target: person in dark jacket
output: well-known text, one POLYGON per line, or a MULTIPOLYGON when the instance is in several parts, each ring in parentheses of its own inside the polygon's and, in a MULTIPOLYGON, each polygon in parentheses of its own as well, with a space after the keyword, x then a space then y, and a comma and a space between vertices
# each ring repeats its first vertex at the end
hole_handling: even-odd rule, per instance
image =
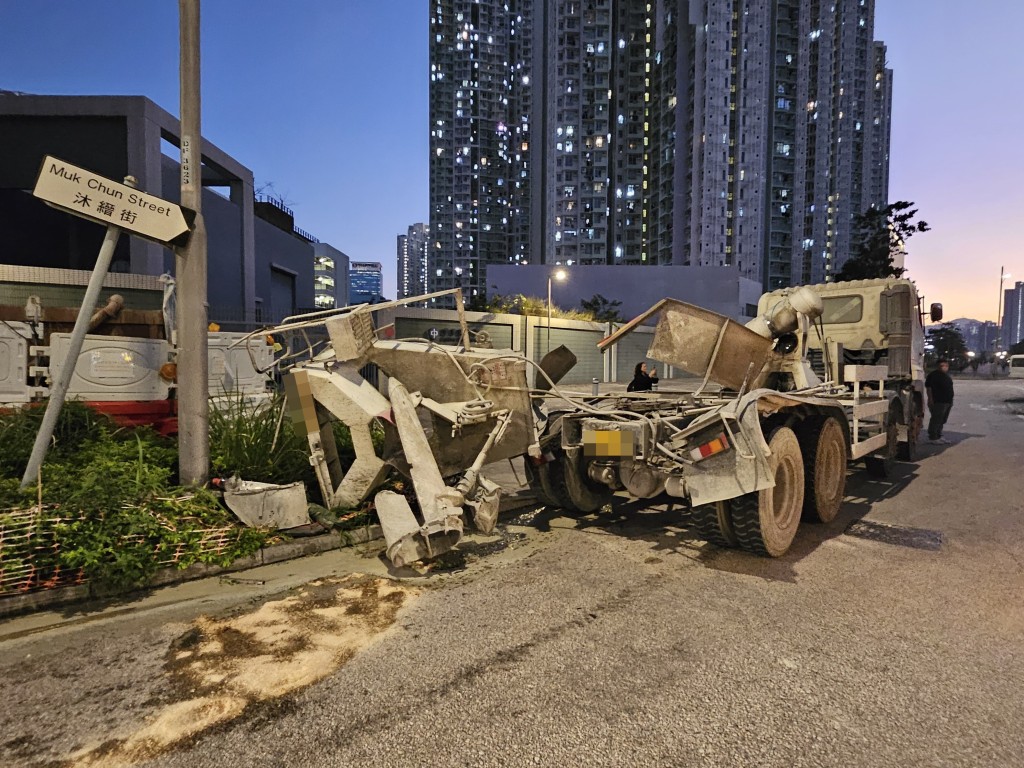
POLYGON ((931 415, 928 428, 928 433, 931 443, 938 444, 950 444, 942 435, 943 427, 947 419, 953 403, 954 393, 953 382, 948 373, 950 363, 945 359, 939 359, 937 368, 928 375, 925 381, 928 408, 931 415))
POLYGON ((650 373, 647 372, 646 363, 642 362, 635 365, 634 378, 627 387, 627 392, 651 391, 659 381, 656 369, 652 367, 650 373))

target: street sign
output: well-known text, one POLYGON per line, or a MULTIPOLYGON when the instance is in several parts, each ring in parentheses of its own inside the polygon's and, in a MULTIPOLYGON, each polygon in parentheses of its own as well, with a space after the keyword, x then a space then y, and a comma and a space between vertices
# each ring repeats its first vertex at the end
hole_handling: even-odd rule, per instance
POLYGON ((45 156, 32 194, 49 204, 73 214, 107 225, 113 225, 159 243, 172 246, 182 246, 187 242, 196 214, 191 210, 106 178, 53 157, 45 156))

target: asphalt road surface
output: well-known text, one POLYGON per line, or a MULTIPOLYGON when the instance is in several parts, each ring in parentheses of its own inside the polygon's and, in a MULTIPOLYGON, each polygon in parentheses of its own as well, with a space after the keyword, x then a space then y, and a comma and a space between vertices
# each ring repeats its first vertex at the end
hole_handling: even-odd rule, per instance
POLYGON ((776 561, 712 547, 691 534, 677 510, 620 505, 599 515, 574 520, 531 509, 503 520, 495 537, 475 538, 432 570, 389 572, 374 545, 168 589, 111 606, 14 619, 0 625, 0 765, 302 766, 1021 766, 1024 749, 1024 382, 959 380, 945 446, 924 445, 919 462, 899 465, 893 479, 876 482, 854 467, 843 511, 831 525, 803 525, 792 551, 776 561))

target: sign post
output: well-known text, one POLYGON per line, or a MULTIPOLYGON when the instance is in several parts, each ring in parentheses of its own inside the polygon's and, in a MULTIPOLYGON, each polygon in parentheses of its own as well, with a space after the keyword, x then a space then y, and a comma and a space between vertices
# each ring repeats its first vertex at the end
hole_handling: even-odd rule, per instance
POLYGON ((45 156, 32 194, 48 204, 71 214, 106 224, 107 229, 70 338, 66 361, 52 387, 46 410, 21 482, 23 488, 37 478, 74 373, 88 327, 122 230, 166 245, 183 244, 188 241, 194 214, 190 210, 137 190, 135 177, 127 176, 122 184, 53 157, 45 156))
MULTIPOLYGON (((38 478, 39 472, 51 439, 74 372, 96 303, 111 262, 121 231, 119 227, 112 223, 108 226, 72 332, 66 361, 53 385, 41 425, 35 439, 28 463, 21 481, 21 487, 26 487, 38 478)), ((125 188, 134 188, 135 178, 125 177, 125 188)), ((43 174, 50 158, 46 158, 43 174)))

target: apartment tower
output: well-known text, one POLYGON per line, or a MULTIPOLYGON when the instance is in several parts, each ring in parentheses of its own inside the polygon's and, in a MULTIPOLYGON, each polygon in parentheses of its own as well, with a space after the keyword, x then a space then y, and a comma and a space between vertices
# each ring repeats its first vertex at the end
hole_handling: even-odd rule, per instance
POLYGON ((406 234, 397 236, 397 273, 398 277, 397 298, 401 299, 428 293, 427 272, 427 257, 430 246, 429 227, 421 222, 408 227, 406 234))
POLYGON ((887 202, 892 73, 885 65, 885 46, 873 40, 874 0, 538 0, 529 2, 442 0, 431 5, 431 288, 464 285, 471 294, 485 292, 487 263, 609 264, 614 265, 678 264, 730 266, 768 288, 830 279, 849 255, 852 216, 887 202))

